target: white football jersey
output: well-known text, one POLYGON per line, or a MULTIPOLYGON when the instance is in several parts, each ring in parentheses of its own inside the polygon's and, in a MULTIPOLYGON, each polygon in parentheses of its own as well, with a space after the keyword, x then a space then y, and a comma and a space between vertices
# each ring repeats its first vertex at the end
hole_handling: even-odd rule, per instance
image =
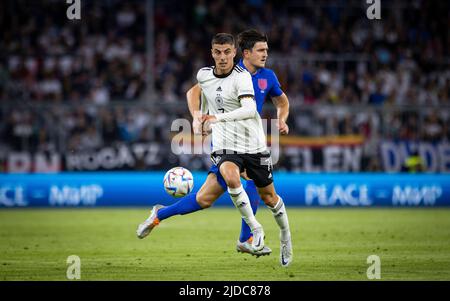
MULTIPOLYGON (((253 85, 250 73, 239 66, 234 66, 230 74, 220 75, 216 75, 213 67, 200 68, 197 74, 197 79, 202 91, 202 113, 208 112, 211 115, 230 112, 241 107, 240 99, 246 96, 254 97, 254 92, 253 85)), ((266 139, 260 116, 256 111, 254 118, 236 121, 221 121, 212 125, 212 151, 223 150, 230 150, 242 153, 255 153, 267 151, 266 139)))

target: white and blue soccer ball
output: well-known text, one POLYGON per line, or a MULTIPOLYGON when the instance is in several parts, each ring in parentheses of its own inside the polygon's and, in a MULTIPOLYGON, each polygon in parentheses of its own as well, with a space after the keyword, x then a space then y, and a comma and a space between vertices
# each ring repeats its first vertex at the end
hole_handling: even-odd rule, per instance
POLYGON ((166 172, 164 179, 164 187, 167 193, 172 196, 177 198, 182 197, 188 194, 192 191, 194 185, 193 176, 191 172, 187 169, 182 167, 175 167, 166 172))

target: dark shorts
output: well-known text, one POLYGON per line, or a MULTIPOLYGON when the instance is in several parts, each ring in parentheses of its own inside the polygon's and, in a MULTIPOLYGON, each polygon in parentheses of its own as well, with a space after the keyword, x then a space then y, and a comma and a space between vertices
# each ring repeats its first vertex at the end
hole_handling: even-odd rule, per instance
POLYGON ((230 151, 219 151, 211 153, 211 159, 214 165, 211 168, 209 172, 212 172, 216 174, 219 184, 224 188, 226 185, 224 180, 220 173, 220 166, 222 163, 227 161, 235 163, 239 168, 241 172, 245 171, 250 179, 252 179, 257 187, 265 187, 273 183, 273 177, 272 172, 273 168, 271 158, 269 152, 252 154, 234 153, 230 151))

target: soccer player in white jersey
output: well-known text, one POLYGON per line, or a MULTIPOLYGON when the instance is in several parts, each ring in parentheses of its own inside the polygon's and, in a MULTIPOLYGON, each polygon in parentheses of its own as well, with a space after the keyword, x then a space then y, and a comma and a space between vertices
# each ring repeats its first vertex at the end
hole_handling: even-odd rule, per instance
MULTIPOLYGON (((278 127, 280 134, 288 134, 289 128, 286 122, 289 112, 289 101, 285 93, 282 91, 281 86, 274 71, 265 67, 268 56, 268 40, 267 36, 253 29, 242 31, 238 36, 238 44, 243 58, 239 61, 238 66, 250 72, 252 76, 253 85, 255 93, 255 97, 258 113, 261 114, 263 105, 269 97, 277 108, 278 127)), ((270 255, 271 251, 267 246, 262 251, 254 252, 251 247, 251 243, 253 239, 251 232, 244 220, 241 224, 241 230, 236 246, 237 252, 247 253, 258 256, 270 255)), ((198 126, 200 118, 198 110, 200 106, 201 90, 200 85, 196 83, 187 93, 187 99, 190 112, 193 118, 194 129, 198 126)), ((260 198, 253 180, 248 178, 245 172, 240 175, 244 178, 245 190, 249 197, 251 206, 255 215, 260 202, 260 198)), ((208 171, 216 174, 219 183, 226 189, 226 184, 217 167, 214 163, 208 171)), ((281 252, 290 253, 285 247, 286 241, 280 240, 280 261, 282 257, 281 252)), ((286 235, 279 235, 283 237, 286 235)))
MULTIPOLYGON (((286 242, 286 250, 281 257, 281 266, 288 266, 292 260, 292 246, 287 215, 282 199, 276 194, 272 178, 272 168, 270 155, 267 150, 266 141, 260 117, 256 110, 253 87, 250 73, 239 66, 235 66, 233 60, 236 54, 234 37, 229 34, 221 33, 214 37, 212 43, 212 54, 216 66, 203 68, 198 72, 197 77, 200 86, 203 92, 203 96, 208 107, 209 115, 203 115, 201 121, 202 125, 210 125, 212 130, 213 151, 211 155, 212 161, 218 166, 220 173, 227 185, 229 194, 233 202, 252 231, 253 235, 252 247, 256 252, 264 249, 264 232, 261 225, 257 221, 250 206, 248 197, 240 181, 240 174, 245 170, 250 178, 252 178, 258 188, 258 192, 265 203, 273 212, 276 221, 280 228, 286 242)), ((149 218, 137 228, 137 234, 139 238, 144 238, 161 220, 177 214, 185 214, 209 207, 224 191, 214 173, 209 173, 208 178, 197 194, 188 195, 175 204, 165 207, 158 205, 154 206, 149 218)))

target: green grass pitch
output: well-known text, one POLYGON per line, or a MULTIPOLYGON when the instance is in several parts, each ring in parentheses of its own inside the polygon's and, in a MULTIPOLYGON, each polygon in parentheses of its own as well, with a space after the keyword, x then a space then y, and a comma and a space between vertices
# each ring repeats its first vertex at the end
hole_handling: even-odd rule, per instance
POLYGON ((381 261, 381 280, 450 280, 450 209, 312 209, 288 208, 294 248, 294 261, 288 269, 279 267, 279 252, 278 229, 268 209, 261 207, 256 217, 265 226, 266 244, 273 249, 272 255, 258 258, 235 252, 235 244, 239 233, 240 219, 237 210, 233 208, 213 208, 189 215, 174 217, 164 221, 146 239, 140 240, 135 237, 136 226, 147 216, 148 209, 0 209, 0 280, 66 280, 67 260, 68 255, 78 255, 81 260, 81 280, 293 280, 367 280, 367 257, 373 254, 379 256, 381 261))

